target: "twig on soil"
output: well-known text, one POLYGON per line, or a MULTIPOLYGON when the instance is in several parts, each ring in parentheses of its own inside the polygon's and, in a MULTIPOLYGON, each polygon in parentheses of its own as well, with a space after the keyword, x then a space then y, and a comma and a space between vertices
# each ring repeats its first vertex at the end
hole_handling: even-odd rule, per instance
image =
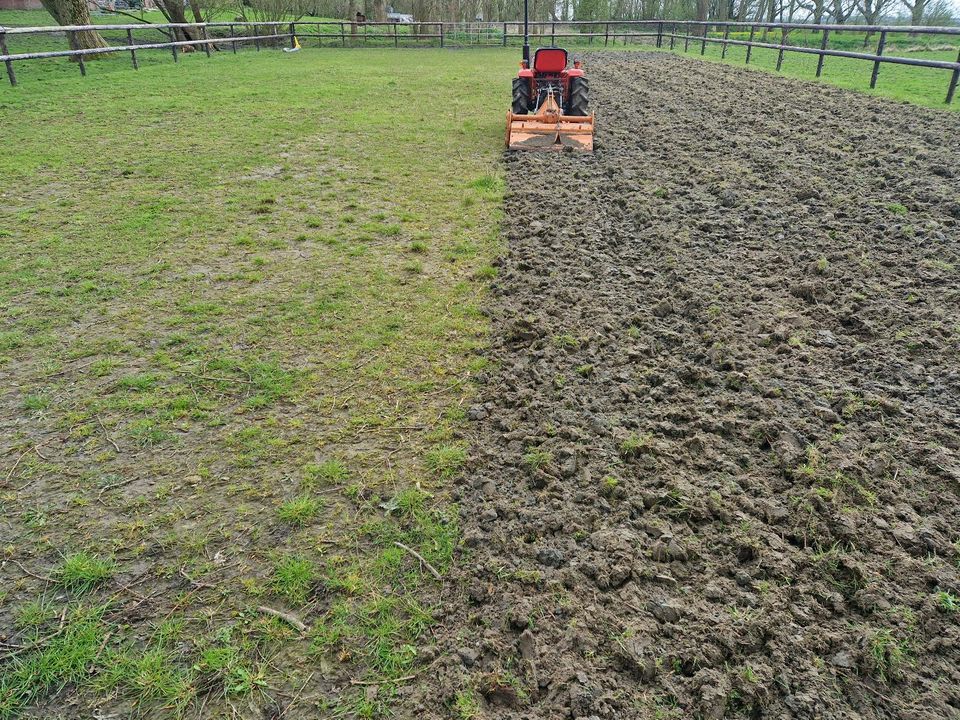
POLYGON ((97 415, 96 418, 99 425, 103 431, 106 438, 114 448, 118 455, 121 451, 117 443, 114 441, 99 415, 97 415))
POLYGON ((131 478, 126 480, 104 486, 99 492, 97 498, 98 502, 102 501, 102 497, 105 492, 125 486, 135 481, 137 478, 131 478))
POLYGON ((103 652, 112 635, 114 634, 112 630, 105 634, 104 638, 98 650, 95 658, 94 663, 99 659, 103 652))
POLYGON ((35 445, 33 448, 34 452, 43 460, 50 463, 50 459, 42 454, 39 449, 40 445, 35 445))
POLYGON ((394 545, 406 551, 418 559, 436 579, 442 582, 444 577, 426 560, 419 553, 408 546, 395 540, 394 545))
POLYGON ((432 396, 441 394, 448 391, 456 388, 465 383, 469 378, 463 378, 451 384, 431 392, 423 393, 424 396, 432 396))
POLYGON ((31 449, 27 449, 22 452, 17 458, 15 462, 7 474, 5 479, 5 483, 9 481, 13 475, 20 463, 22 459, 31 449))
POLYGON ((316 672, 311 672, 307 679, 299 689, 291 700, 281 711, 277 717, 279 720, 285 716, 288 711, 296 705, 303 691, 312 679, 316 672))
POLYGON ((204 717, 203 712, 209 699, 213 692, 212 688, 205 693, 197 717, 204 717))
POLYGON ((411 675, 389 680, 371 680, 367 681, 351 679, 349 684, 356 686, 363 686, 378 685, 396 683, 409 681, 415 679, 417 675, 411 675))
POLYGON ((200 582, 195 580, 188 575, 183 567, 179 567, 179 572, 180 576, 187 580, 191 585, 199 589, 205 588, 214 589, 217 587, 213 584, 200 582))
POLYGON ((32 643, 23 645, 0 657, 0 662, 5 662, 27 651, 31 651, 40 647, 59 635, 65 630, 62 626, 50 634, 41 638, 36 639, 32 643))
POLYGON ((93 364, 97 359, 95 358, 85 363, 71 367, 65 367, 55 372, 45 375, 39 377, 39 379, 45 380, 65 374, 72 370, 81 370, 93 364))
POLYGON ((145 596, 139 596, 139 594, 134 594, 140 597, 132 606, 122 608, 123 612, 128 613, 137 608, 154 597, 163 593, 164 589, 159 589, 145 596))
POLYGON ((418 425, 414 426, 399 426, 377 427, 369 427, 358 429, 356 433, 364 433, 387 432, 396 431, 400 432, 405 431, 419 431, 427 429, 428 425, 418 425))
POLYGON ((265 606, 259 606, 258 610, 263 613, 268 614, 283 620, 303 633, 308 632, 309 628, 307 625, 293 615, 265 606))
POLYGON ((53 583, 54 579, 50 577, 38 575, 32 572, 25 567, 19 562, 13 558, 9 558, 9 562, 11 562, 17 566, 20 570, 29 576, 49 583, 53 583))

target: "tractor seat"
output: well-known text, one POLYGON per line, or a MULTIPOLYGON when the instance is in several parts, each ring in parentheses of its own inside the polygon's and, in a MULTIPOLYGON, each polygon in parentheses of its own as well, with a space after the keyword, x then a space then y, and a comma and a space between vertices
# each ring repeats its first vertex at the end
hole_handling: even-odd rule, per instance
POLYGON ((560 48, 539 48, 535 53, 533 65, 534 69, 537 73, 548 74, 560 74, 567 68, 567 50, 560 48))

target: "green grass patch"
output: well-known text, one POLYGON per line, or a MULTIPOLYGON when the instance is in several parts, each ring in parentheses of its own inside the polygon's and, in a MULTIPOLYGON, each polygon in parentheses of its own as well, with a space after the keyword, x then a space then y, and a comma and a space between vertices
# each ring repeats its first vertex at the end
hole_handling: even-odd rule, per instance
POLYGON ((312 561, 305 557, 299 556, 284 557, 275 566, 272 587, 276 593, 294 604, 302 604, 306 601, 307 595, 316 580, 316 570, 312 561))
POLYGON ((428 469, 441 479, 451 478, 462 466, 467 458, 467 449, 461 445, 442 445, 429 450, 425 457, 425 462, 428 469))
POLYGON ((317 516, 323 506, 322 499, 304 495, 292 499, 281 504, 278 509, 278 517, 285 522, 297 525, 305 525, 317 516))
MULTIPOLYGON (((85 79, 69 61, 17 65, 21 86, 0 89, 0 120, 5 132, 0 171, 18 197, 0 208, 0 300, 7 319, 0 335, 0 361, 11 378, 0 411, 17 422, 17 446, 30 450, 13 469, 0 508, 18 542, 10 552, 24 568, 45 567, 50 547, 83 547, 49 571, 59 593, 112 608, 51 638, 63 608, 40 598, 47 586, 25 572, 3 597, 13 640, 30 647, 0 669, 5 717, 43 707, 56 692, 80 714, 126 714, 133 703, 146 714, 173 714, 204 697, 209 715, 230 715, 230 699, 240 697, 254 715, 271 711, 265 688, 295 693, 329 656, 349 677, 392 680, 407 672, 432 620, 438 585, 425 565, 394 543, 410 546, 440 573, 447 571, 459 534, 455 510, 444 504, 446 486, 465 461, 466 449, 454 441, 463 413, 447 412, 468 398, 488 323, 480 311, 499 240, 504 82, 515 71, 515 53, 307 49, 292 56, 266 47, 260 52, 187 54, 174 66, 168 54, 144 52, 138 73, 121 57, 90 61, 85 79), (263 604, 294 609, 313 631, 309 649, 288 623, 256 611, 263 604), (167 628, 167 617, 182 618, 180 631, 167 628), (433 497, 417 489, 428 478, 433 497), (282 666, 262 661, 281 653, 282 666), (430 112, 415 110, 430 96, 430 112)), ((317 701, 333 715, 354 711, 357 699, 331 693, 317 701)), ((389 713, 392 694, 382 691, 376 712, 389 713)))
POLYGON ((83 552, 79 552, 66 556, 54 574, 59 583, 65 587, 76 592, 84 592, 112 577, 114 570, 114 563, 112 559, 100 557, 83 552))

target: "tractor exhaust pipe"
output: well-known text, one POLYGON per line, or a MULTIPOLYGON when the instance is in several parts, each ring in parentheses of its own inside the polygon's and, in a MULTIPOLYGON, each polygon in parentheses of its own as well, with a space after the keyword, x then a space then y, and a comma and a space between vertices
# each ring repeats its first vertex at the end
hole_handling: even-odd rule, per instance
POLYGON ((524 33, 522 57, 527 67, 531 66, 530 65, 529 29, 528 12, 528 0, 524 0, 523 6, 524 10, 524 33))

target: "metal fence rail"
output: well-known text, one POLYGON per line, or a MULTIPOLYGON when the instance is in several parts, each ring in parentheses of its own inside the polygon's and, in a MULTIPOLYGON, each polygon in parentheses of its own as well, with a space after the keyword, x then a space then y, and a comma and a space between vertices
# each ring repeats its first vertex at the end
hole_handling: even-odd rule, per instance
MULTIPOLYGON (((227 22, 102 25, 0 28, 0 54, 11 85, 17 85, 14 62, 61 57, 77 58, 81 74, 86 74, 85 56, 129 52, 134 69, 138 68, 137 51, 169 49, 175 62, 182 49, 202 47, 209 58, 212 48, 219 50, 226 45, 236 54, 238 47, 252 42, 259 51, 264 44, 294 43, 294 38, 316 39, 321 46, 325 40, 340 46, 363 44, 370 40, 397 47, 410 44, 449 47, 508 45, 513 40, 520 41, 523 23, 516 21, 484 23, 419 22, 415 23, 328 21, 262 22, 227 22), (9 53, 7 42, 8 37, 31 35, 70 36, 81 31, 126 31, 126 43, 93 49, 9 53), (136 42, 133 34, 147 31, 166 34, 166 42, 136 42), (177 32, 190 31, 199 35, 197 39, 177 41, 177 32)), ((668 40, 672 51, 680 40, 688 52, 691 42, 700 44, 700 55, 705 54, 707 43, 722 45, 721 57, 725 59, 728 46, 747 47, 746 64, 750 63, 753 47, 778 51, 777 70, 781 69, 785 52, 818 55, 817 78, 822 74, 825 57, 839 57, 873 62, 870 88, 875 88, 882 62, 951 71, 946 102, 952 104, 960 77, 960 51, 955 62, 884 54, 890 36, 941 35, 960 38, 959 27, 935 27, 667 20, 602 20, 598 21, 534 21, 529 24, 533 35, 554 44, 559 39, 573 39, 592 45, 602 40, 604 47, 643 40, 661 49, 668 40), (827 47, 831 33, 879 35, 875 52, 857 52, 827 47), (812 31, 821 35, 819 48, 788 44, 789 34, 794 31, 812 31), (748 40, 730 38, 731 30, 749 32, 748 40), (769 31, 780 31, 780 42, 766 42, 769 31), (758 29, 764 36, 755 41, 758 29)))

